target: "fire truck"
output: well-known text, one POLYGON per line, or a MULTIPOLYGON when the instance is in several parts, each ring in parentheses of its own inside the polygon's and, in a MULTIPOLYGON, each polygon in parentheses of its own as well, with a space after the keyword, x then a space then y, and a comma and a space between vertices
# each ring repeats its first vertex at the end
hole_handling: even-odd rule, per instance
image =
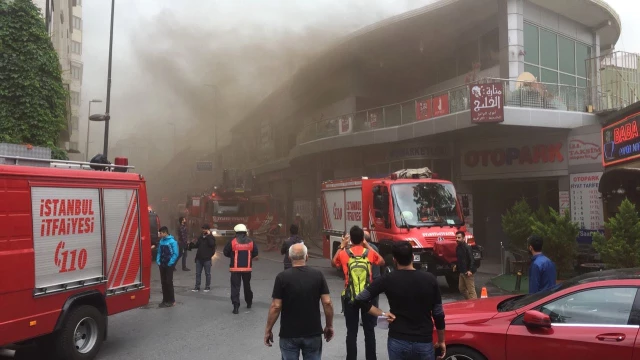
POLYGON ((214 236, 228 241, 236 237, 233 229, 237 224, 242 223, 246 225, 252 236, 265 234, 273 224, 283 221, 284 209, 281 202, 270 195, 252 195, 242 189, 219 189, 215 186, 212 193, 206 195, 189 197, 187 203, 188 215, 188 222, 195 236, 203 224, 208 224, 213 227, 212 232, 214 236))
POLYGON ((393 271, 391 250, 394 241, 409 241, 414 249, 414 267, 426 270, 437 276, 445 276, 449 286, 456 290, 458 285, 458 275, 452 270, 456 260, 456 247, 455 232, 465 231, 467 243, 471 246, 476 264, 479 268, 482 257, 482 247, 476 244, 474 236, 468 233, 454 187, 451 182, 439 179, 427 168, 399 170, 386 178, 378 179, 360 178, 322 182, 322 201, 325 254, 330 252, 332 259, 340 244, 342 235, 347 234, 352 226, 357 225, 370 232, 372 242, 377 245, 386 263, 384 271, 393 271))
POLYGON ((150 297, 150 229, 145 179, 140 175, 126 172, 131 169, 126 158, 117 158, 115 164, 97 166, 93 163, 53 161, 45 159, 0 155, 0 272, 0 295, 3 311, 0 311, 0 348, 18 345, 34 340, 48 357, 53 354, 62 359, 94 359, 107 335, 108 316, 148 305, 150 297))

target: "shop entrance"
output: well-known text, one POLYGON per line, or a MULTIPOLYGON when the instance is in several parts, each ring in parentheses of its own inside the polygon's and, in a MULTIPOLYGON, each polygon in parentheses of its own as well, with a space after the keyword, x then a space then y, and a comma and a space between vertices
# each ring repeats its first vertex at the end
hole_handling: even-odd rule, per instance
POLYGON ((502 230, 502 215, 519 200, 524 198, 534 211, 541 206, 546 207, 550 206, 557 210, 559 206, 558 178, 546 178, 544 179, 474 181, 472 186, 474 199, 474 235, 478 243, 484 247, 484 257, 488 260, 494 262, 500 262, 500 243, 508 244, 508 239, 502 230))

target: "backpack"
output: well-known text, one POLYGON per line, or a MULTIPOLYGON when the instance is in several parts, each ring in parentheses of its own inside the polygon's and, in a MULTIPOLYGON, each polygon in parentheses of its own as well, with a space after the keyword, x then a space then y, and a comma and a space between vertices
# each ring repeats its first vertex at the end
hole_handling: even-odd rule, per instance
POLYGON ((370 272, 371 266, 368 256, 369 249, 364 249, 362 255, 356 256, 350 249, 346 249, 348 256, 349 254, 349 259, 347 263, 348 275, 349 278, 347 287, 343 292, 344 300, 351 304, 354 301, 356 296, 370 284, 371 275, 370 272))

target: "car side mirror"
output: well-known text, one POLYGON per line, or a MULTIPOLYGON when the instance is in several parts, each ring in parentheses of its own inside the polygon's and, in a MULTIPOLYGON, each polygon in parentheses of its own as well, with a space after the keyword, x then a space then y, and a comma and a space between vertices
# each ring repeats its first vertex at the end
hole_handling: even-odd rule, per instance
POLYGON ((551 328, 551 321, 549 316, 541 312, 533 310, 529 310, 524 313, 523 322, 526 327, 531 328, 551 328))

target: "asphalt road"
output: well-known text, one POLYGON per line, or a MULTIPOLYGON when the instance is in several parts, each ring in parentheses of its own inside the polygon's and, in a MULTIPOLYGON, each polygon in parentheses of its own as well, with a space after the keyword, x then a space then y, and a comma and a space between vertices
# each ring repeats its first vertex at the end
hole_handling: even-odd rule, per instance
MULTIPOLYGON (((228 259, 216 253, 212 273, 212 291, 208 293, 191 293, 194 283, 194 263, 190 261, 192 272, 176 271, 174 281, 177 305, 167 309, 157 308, 161 298, 158 268, 153 268, 151 301, 148 306, 109 317, 109 338, 103 345, 97 359, 103 360, 134 359, 144 360, 159 359, 201 359, 206 358, 229 359, 276 359, 280 357, 277 340, 272 348, 267 348, 263 343, 263 334, 275 275, 282 270, 282 260, 279 253, 269 252, 260 255, 260 261, 255 262, 251 284, 254 292, 253 308, 247 310, 243 302, 239 315, 232 314, 228 265, 228 259)), ((327 278, 336 313, 334 319, 335 338, 330 342, 324 343, 323 359, 344 359, 346 330, 339 299, 343 283, 336 270, 329 266, 329 260, 314 258, 309 260, 309 265, 321 269, 327 278)), ((386 348, 387 333, 383 330, 376 330, 378 358, 382 360, 387 359, 386 348)), ((440 279, 444 302, 460 300, 460 295, 449 291, 444 279, 440 279)), ((478 273, 476 279, 478 289, 489 280, 490 275, 478 273)), ((358 338, 360 346, 359 358, 364 358, 364 339, 361 332, 358 338)), ((388 301, 381 294, 380 303, 382 309, 388 310, 388 301)), ((274 334, 277 338, 279 322, 274 329, 274 334)), ((194 252, 189 252, 189 259, 193 259, 194 252)))

